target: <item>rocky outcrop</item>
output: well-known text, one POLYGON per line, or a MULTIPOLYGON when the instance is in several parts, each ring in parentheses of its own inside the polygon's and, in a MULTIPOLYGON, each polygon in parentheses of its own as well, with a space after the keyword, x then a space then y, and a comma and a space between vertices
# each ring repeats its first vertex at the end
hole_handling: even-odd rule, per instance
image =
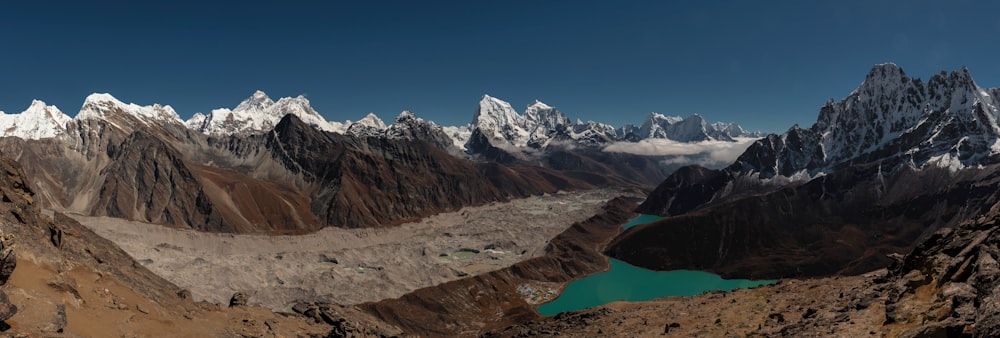
POLYGON ((246 306, 248 301, 249 297, 246 293, 242 292, 235 292, 232 296, 229 302, 229 307, 246 306))
MULTIPOLYGON (((14 251, 14 241, 13 236, 0 229, 0 286, 6 285, 16 266, 16 254, 14 251)), ((17 307, 13 304, 11 304, 7 295, 3 290, 0 290, 0 324, 9 319, 17 313, 17 307)))
POLYGON ((888 294, 886 302, 886 323, 893 333, 903 337, 913 337, 937 335, 956 336, 993 337, 1000 334, 1000 316, 996 305, 1000 295, 1000 264, 996 263, 1000 255, 1000 235, 997 231, 1000 219, 1000 210, 995 209, 982 216, 953 229, 949 228, 935 232, 897 263, 892 266, 886 279, 888 294))
POLYGON ((294 312, 305 316, 311 318, 318 323, 325 323, 332 326, 331 330, 324 336, 329 337, 397 337, 402 333, 399 329, 389 326, 375 320, 357 320, 357 315, 350 316, 352 312, 356 312, 359 310, 343 306, 325 303, 297 303, 291 307, 294 312), (347 318, 345 315, 352 317, 352 319, 347 318))
POLYGON ((438 285, 417 290, 399 298, 358 305, 361 309, 388 323, 399 327, 408 333, 429 336, 473 336, 513 324, 526 322, 540 317, 517 290, 519 284, 529 282, 553 282, 562 283, 610 268, 609 263, 599 250, 607 240, 620 231, 620 226, 633 216, 630 210, 635 207, 635 202, 622 197, 608 201, 602 213, 575 224, 553 239, 547 247, 545 255, 524 261, 507 268, 438 285))

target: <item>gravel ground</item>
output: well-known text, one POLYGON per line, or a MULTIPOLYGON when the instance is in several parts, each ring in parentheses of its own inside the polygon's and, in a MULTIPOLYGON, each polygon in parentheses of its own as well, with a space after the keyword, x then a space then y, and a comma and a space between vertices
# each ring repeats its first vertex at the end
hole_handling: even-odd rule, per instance
POLYGON ((351 304, 397 297, 416 289, 508 266, 522 260, 541 255, 548 240, 572 224, 588 218, 599 211, 604 202, 622 193, 614 190, 594 190, 545 195, 476 207, 435 215, 416 222, 393 227, 366 229, 327 228, 310 235, 280 236, 213 234, 105 217, 71 216, 100 235, 113 241, 149 269, 176 284, 191 291, 195 299, 226 304, 234 291, 249 293, 251 304, 259 304, 277 311, 287 311, 293 301, 306 299, 323 300, 341 304, 351 304))

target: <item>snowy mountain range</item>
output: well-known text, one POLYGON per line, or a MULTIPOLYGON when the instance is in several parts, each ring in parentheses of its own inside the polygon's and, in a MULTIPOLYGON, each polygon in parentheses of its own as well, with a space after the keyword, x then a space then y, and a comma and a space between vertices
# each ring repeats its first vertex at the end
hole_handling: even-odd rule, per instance
MULTIPOLYGON (((972 78, 967 68, 935 74, 926 81, 909 77, 897 64, 875 64, 859 86, 840 101, 828 100, 819 111, 816 122, 806 129, 796 125, 784 133, 768 135, 755 141, 728 167, 715 170, 693 167, 679 169, 656 188, 639 210, 649 213, 676 215, 709 205, 729 202, 748 196, 757 196, 791 186, 821 186, 818 196, 827 196, 825 182, 846 182, 837 191, 848 191, 859 182, 878 182, 879 186, 858 188, 886 193, 890 182, 915 173, 946 179, 960 176, 957 172, 1000 164, 1000 88, 981 88, 972 78)), ((917 184, 899 184, 894 196, 908 196, 917 184)))
POLYGON ((770 135, 757 141, 740 157, 730 170, 745 173, 758 173, 763 178, 778 176, 813 176, 857 163, 878 162, 886 173, 906 167, 923 168, 930 165, 955 169, 1000 161, 1000 109, 1000 88, 984 89, 976 84, 966 68, 948 73, 944 72, 933 75, 927 82, 907 76, 903 70, 895 64, 888 63, 874 66, 860 86, 839 102, 829 100, 820 110, 816 123, 808 129, 794 126, 782 135, 770 135))
POLYGON ((76 117, 71 118, 55 107, 36 100, 21 114, 0 114, 0 137, 10 136, 26 139, 54 138, 67 132, 69 122, 93 119, 109 120, 133 130, 137 125, 177 125, 214 137, 239 136, 269 132, 284 115, 293 114, 305 123, 321 130, 361 137, 417 138, 430 142, 455 153, 463 151, 476 152, 469 148, 470 137, 481 135, 494 146, 515 150, 541 149, 553 145, 566 145, 598 147, 617 141, 636 141, 646 139, 668 139, 683 142, 694 142, 716 140, 731 141, 736 137, 757 137, 761 134, 747 132, 734 123, 707 123, 699 114, 683 118, 651 113, 640 127, 629 125, 618 128, 599 122, 572 121, 558 109, 537 100, 526 107, 523 114, 518 113, 508 102, 486 95, 481 99, 471 124, 464 126, 443 127, 415 116, 412 112, 405 111, 390 125, 372 113, 357 121, 338 122, 325 120, 303 96, 282 98, 275 101, 261 91, 257 91, 232 109, 226 108, 213 109, 209 114, 197 113, 185 121, 168 105, 141 106, 133 103, 125 103, 108 94, 92 94, 88 96, 76 117))

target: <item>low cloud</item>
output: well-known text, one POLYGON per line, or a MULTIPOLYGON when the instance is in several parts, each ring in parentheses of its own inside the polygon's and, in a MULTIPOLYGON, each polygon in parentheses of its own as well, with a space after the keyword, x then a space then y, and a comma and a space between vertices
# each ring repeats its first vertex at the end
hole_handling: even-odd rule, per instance
POLYGON ((617 152, 648 156, 665 156, 670 157, 663 160, 663 164, 699 164, 707 167, 727 165, 731 163, 753 143, 757 138, 738 138, 736 142, 714 141, 709 141, 694 143, 687 143, 664 139, 648 139, 637 142, 617 142, 604 147, 603 152, 617 152))

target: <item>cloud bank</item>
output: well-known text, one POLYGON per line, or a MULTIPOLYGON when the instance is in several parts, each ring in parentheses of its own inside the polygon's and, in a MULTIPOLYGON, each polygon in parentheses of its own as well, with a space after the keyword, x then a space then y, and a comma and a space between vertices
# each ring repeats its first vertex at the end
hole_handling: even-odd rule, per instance
POLYGON ((709 141, 694 143, 687 143, 664 139, 648 139, 637 142, 619 142, 613 143, 602 149, 606 152, 617 152, 648 156, 664 156, 669 158, 662 160, 666 164, 697 164, 708 167, 714 167, 727 165, 731 163, 751 145, 758 138, 737 138, 736 142, 714 141, 709 141))

